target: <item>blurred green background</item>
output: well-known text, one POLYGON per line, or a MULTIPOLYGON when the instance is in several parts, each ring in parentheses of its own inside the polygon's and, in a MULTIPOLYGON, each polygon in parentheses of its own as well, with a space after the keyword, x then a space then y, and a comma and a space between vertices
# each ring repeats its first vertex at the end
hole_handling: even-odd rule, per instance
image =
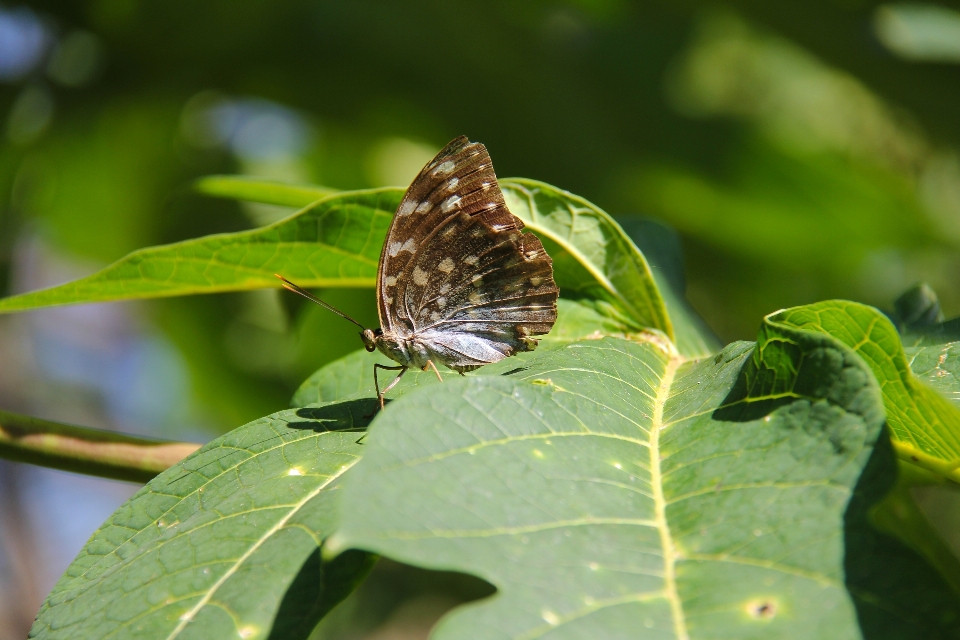
MULTIPOLYGON (((607 0, 445 1, 185 0, 41 0, 0 3, 0 283, 7 294, 55 284, 90 273, 136 248, 263 225, 291 211, 215 200, 192 193, 192 180, 212 173, 241 173, 347 189, 407 183, 447 140, 463 133, 488 145, 499 175, 536 178, 584 196, 614 215, 655 217, 678 230, 685 251, 689 300, 724 341, 753 338, 764 313, 838 296, 888 308, 898 293, 921 279, 935 287, 948 317, 960 312, 960 65, 960 4, 885 4, 863 0, 710 3, 607 0)), ((0 319, 0 401, 6 409, 82 424, 199 441, 286 406, 297 384, 319 366, 360 346, 352 325, 278 290, 48 310, 0 319)), ((0 638, 21 638, 47 590, 93 529, 129 491, 103 482, 81 490, 66 476, 4 463, 0 472, 0 638), (76 522, 81 511, 86 519, 67 531, 51 514, 76 522)), ((377 321, 372 290, 330 290, 320 296, 371 326, 377 321)), ((421 637, 377 630, 380 618, 336 637, 421 637)))

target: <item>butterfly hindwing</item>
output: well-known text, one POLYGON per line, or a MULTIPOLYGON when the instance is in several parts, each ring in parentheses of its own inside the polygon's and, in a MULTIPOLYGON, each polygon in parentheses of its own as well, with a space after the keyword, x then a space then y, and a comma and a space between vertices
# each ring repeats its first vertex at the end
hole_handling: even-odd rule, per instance
POLYGON ((534 347, 536 342, 529 337, 548 332, 556 319, 557 288, 552 276, 552 263, 535 235, 522 233, 523 223, 507 210, 486 147, 462 137, 451 142, 416 178, 400 204, 382 252, 378 279, 380 316, 383 327, 425 342, 445 365, 464 371, 534 347))

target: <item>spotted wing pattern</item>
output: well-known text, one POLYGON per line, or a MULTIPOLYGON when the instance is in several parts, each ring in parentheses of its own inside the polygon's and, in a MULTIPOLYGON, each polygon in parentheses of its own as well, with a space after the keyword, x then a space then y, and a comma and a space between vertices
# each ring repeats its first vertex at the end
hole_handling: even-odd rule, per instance
POLYGON ((468 370, 537 346, 531 336, 548 333, 556 319, 556 302, 559 291, 553 279, 552 262, 536 235, 522 233, 523 223, 508 211, 485 146, 460 137, 448 144, 417 176, 399 206, 382 251, 378 275, 379 311, 382 326, 404 337, 415 337, 429 348, 444 365, 459 370, 468 370))

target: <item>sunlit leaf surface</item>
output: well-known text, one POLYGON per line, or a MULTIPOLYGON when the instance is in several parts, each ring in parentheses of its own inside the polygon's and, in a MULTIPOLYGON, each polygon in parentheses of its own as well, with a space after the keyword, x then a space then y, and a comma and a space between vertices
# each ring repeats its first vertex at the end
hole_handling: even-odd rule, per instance
POLYGON ((453 613, 435 632, 435 638, 876 638, 951 637, 960 621, 957 599, 935 574, 907 549, 865 525, 867 508, 889 488, 894 461, 882 432, 884 412, 880 391, 869 370, 851 350, 826 335, 793 330, 790 344, 771 338, 752 360, 753 344, 734 343, 715 358, 690 363, 656 340, 638 343, 614 339, 582 342, 536 355, 516 372, 494 364, 482 375, 408 392, 375 421, 362 460, 345 480, 343 526, 331 541, 333 549, 364 548, 419 566, 465 571, 495 584, 499 596, 453 613), (897 590, 907 583, 916 595, 902 599, 897 590))

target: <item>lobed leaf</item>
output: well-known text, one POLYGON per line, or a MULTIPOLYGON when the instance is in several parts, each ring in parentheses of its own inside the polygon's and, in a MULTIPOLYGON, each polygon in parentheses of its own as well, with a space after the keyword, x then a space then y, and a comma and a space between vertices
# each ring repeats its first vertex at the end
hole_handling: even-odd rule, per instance
POLYGON ((353 429, 364 427, 375 404, 368 400, 330 406, 286 411, 256 421, 223 436, 155 478, 112 515, 92 537, 48 596, 31 631, 31 638, 97 639, 110 638, 307 638, 321 617, 352 590, 371 566, 371 557, 358 551, 329 562, 321 561, 320 546, 336 525, 334 501, 344 473, 357 462, 362 448, 353 429))
POLYGON ((342 526, 329 542, 330 551, 361 548, 424 567, 462 571, 482 577, 499 589, 495 597, 455 611, 435 628, 434 638, 826 638, 948 638, 960 633, 960 603, 941 578, 912 551, 867 525, 867 511, 888 491, 897 467, 883 433, 884 405, 871 369, 850 349, 830 336, 783 326, 779 336, 762 337, 759 347, 738 342, 707 361, 684 361, 665 341, 653 339, 638 343, 611 338, 577 343, 534 355, 520 369, 508 370, 503 362, 482 369, 487 373, 405 393, 374 422, 363 458, 344 482, 342 526))
MULTIPOLYGON (((894 449, 901 459, 955 480, 960 480, 960 410, 943 395, 913 375, 897 331, 887 317, 872 307, 847 301, 826 301, 820 303, 789 309, 772 314, 765 319, 762 334, 774 340, 786 327, 829 334, 854 350, 868 365, 880 384, 887 420, 892 436, 894 449)), ((952 378, 951 372, 956 363, 951 361, 950 369, 934 367, 934 375, 929 374, 931 353, 913 353, 913 360, 926 378, 952 378)), ((952 382, 946 380, 939 385, 942 391, 956 390, 952 382)), ((942 364, 946 364, 949 353, 941 353, 944 357, 942 364)), ((952 352, 952 345, 946 351, 952 352)))

